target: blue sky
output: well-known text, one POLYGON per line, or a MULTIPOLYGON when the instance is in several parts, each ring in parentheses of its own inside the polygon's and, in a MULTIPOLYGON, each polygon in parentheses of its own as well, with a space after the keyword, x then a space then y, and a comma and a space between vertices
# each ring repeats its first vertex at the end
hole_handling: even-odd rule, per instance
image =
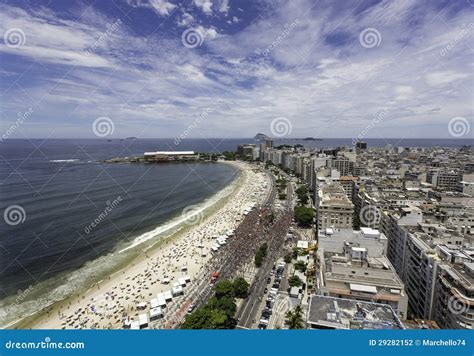
POLYGON ((449 121, 460 116, 470 125, 463 138, 473 137, 473 77, 474 1, 310 1, 300 0, 282 1, 192 0, 186 1, 142 0, 86 1, 3 1, 0 5, 0 88, 1 92, 0 131, 8 133, 8 138, 59 137, 95 137, 94 123, 98 118, 107 117, 113 126, 110 137, 250 137, 259 132, 272 134, 272 123, 281 119, 290 126, 286 133, 292 137, 369 137, 450 137, 449 121))

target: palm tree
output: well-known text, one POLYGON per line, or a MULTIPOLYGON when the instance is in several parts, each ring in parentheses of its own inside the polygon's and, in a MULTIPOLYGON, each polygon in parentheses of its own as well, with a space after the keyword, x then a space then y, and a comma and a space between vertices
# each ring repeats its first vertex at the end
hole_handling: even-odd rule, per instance
POLYGON ((303 311, 301 307, 301 306, 298 305, 292 310, 287 311, 286 316, 285 324, 287 325, 289 329, 303 329, 304 327, 303 311))

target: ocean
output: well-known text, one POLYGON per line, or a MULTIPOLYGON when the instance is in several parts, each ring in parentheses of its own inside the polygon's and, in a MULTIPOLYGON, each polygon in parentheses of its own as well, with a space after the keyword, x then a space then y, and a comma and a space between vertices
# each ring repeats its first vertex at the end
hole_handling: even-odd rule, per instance
MULTIPOLYGON (((199 152, 211 152, 234 151, 239 144, 254 143, 253 139, 186 139, 176 146, 173 139, 24 139, 0 141, 0 275, 0 326, 44 307, 71 294, 123 266, 146 247, 156 242, 156 237, 168 234, 183 225, 182 210, 190 206, 196 206, 200 209, 210 207, 231 191, 231 186, 240 173, 229 165, 215 163, 185 163, 150 165, 101 163, 96 161, 117 157, 142 155, 144 151, 165 150, 193 150, 199 152)), ((425 147, 434 146, 458 147, 471 143, 467 140, 366 139, 368 146, 382 147, 389 143, 393 145, 425 147)), ((343 145, 352 146, 352 139, 326 139, 321 141, 275 140, 275 145, 297 143, 313 147, 332 148, 343 145)))

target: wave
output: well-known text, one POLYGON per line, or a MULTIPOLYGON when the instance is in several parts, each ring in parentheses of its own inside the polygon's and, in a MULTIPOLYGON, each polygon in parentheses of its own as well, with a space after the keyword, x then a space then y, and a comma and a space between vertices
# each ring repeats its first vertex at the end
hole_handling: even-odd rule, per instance
POLYGON ((58 159, 56 160, 51 160, 48 162, 57 163, 70 163, 79 161, 79 159, 58 159))
POLYGON ((193 207, 191 214, 181 214, 180 216, 173 219, 166 224, 158 227, 135 238, 131 244, 118 252, 121 253, 134 248, 150 240, 160 236, 167 232, 180 229, 185 226, 186 222, 196 219, 196 217, 200 218, 203 213, 227 196, 230 195, 235 188, 235 183, 233 182, 228 186, 198 205, 193 207))
POLYGON ((0 300, 0 328, 7 328, 36 313, 47 308, 53 304, 62 301, 72 295, 88 289, 96 282, 116 273, 121 269, 129 265, 142 250, 136 247, 148 242, 147 248, 151 247, 162 238, 168 236, 186 226, 186 220, 195 219, 197 215, 203 214, 233 192, 238 184, 237 178, 224 188, 198 205, 193 206, 192 214, 186 214, 173 218, 166 223, 138 236, 131 242, 116 247, 115 252, 109 253, 86 263, 81 268, 67 272, 36 284, 24 291, 18 291, 18 295, 14 295, 0 300))

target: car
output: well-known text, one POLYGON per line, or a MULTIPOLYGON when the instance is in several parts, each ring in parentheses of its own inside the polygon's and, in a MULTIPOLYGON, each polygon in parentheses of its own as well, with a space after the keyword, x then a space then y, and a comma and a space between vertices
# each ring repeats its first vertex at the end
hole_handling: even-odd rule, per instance
POLYGON ((267 319, 269 319, 271 314, 267 311, 264 310, 262 313, 262 318, 269 320, 267 319))
POLYGON ((264 310, 264 312, 268 312, 270 316, 272 313, 272 308, 266 307, 264 310))
POLYGON ((271 283, 271 277, 268 277, 267 280, 267 284, 271 283))
POLYGON ((267 327, 268 326, 262 323, 261 322, 258 326, 259 329, 266 329, 267 327))
POLYGON ((192 313, 195 308, 195 304, 192 304, 188 307, 187 312, 188 314, 192 313))
POLYGON ((264 290, 264 294, 267 294, 268 290, 268 288, 265 288, 264 290))
POLYGON ((279 289, 279 283, 275 283, 272 285, 272 289, 279 289))

